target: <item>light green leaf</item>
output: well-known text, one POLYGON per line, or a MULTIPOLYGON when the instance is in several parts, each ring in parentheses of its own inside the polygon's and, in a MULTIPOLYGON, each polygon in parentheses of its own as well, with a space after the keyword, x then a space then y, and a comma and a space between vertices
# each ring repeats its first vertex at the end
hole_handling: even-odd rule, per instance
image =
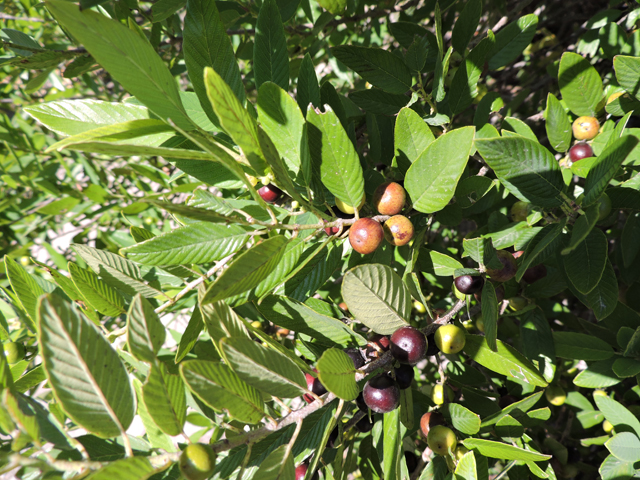
POLYGON ((174 361, 176 364, 181 362, 184 358, 191 350, 197 342, 200 334, 203 330, 204 324, 201 311, 199 308, 195 308, 189 320, 189 322, 181 337, 176 353, 174 361))
POLYGON ((301 370, 294 362, 284 355, 271 349, 265 347, 248 338, 224 338, 220 342, 225 360, 242 380, 254 387, 269 394, 279 397, 290 398, 298 396, 307 391, 305 378, 301 370))
POLYGON ((400 421, 400 412, 398 408, 388 413, 384 414, 383 421, 383 433, 384 437, 383 448, 383 472, 384 478, 394 479, 401 478, 400 469, 400 456, 402 452, 402 441, 404 428, 400 421))
POLYGON ((607 448, 615 457, 624 462, 636 462, 640 460, 640 439, 634 434, 627 432, 622 432, 616 434, 604 444, 607 448))
POLYGON ((434 273, 439 276, 450 276, 454 275, 455 270, 463 268, 462 264, 453 258, 449 256, 434 250, 428 250, 428 251, 432 265, 433 265, 434 273))
POLYGON ((110 75, 141 102, 162 119, 170 119, 183 130, 191 130, 195 128, 183 108, 175 80, 164 62, 157 54, 149 43, 141 38, 133 31, 116 21, 112 20, 93 10, 88 9, 81 11, 76 4, 60 0, 48 0, 45 5, 58 21, 93 57, 101 65, 108 71, 110 75))
POLYGON ((545 112, 545 127, 550 144, 553 149, 558 152, 563 153, 567 151, 571 145, 572 130, 570 121, 568 116, 559 100, 552 93, 548 93, 547 100, 547 104, 545 112))
POLYGON ((432 213, 443 209, 449 202, 453 196, 458 182, 463 172, 472 149, 475 127, 463 127, 452 131, 441 136, 424 150, 411 166, 407 172, 405 179, 405 187, 413 202, 413 207, 417 210, 424 213, 432 213))
POLYGON ((186 416, 186 400, 184 384, 179 376, 168 373, 165 365, 159 362, 152 366, 146 381, 142 386, 143 400, 150 416, 158 427, 165 433, 172 436, 178 435, 182 432, 186 416))
POLYGON ((86 480, 111 480, 116 478, 119 480, 139 480, 146 479, 155 473, 163 470, 165 467, 154 468, 151 464, 150 460, 145 457, 137 456, 133 457, 117 460, 108 464, 86 477, 86 480))
POLYGON ((11 286, 23 309, 27 315, 26 320, 29 322, 27 326, 31 331, 36 332, 36 311, 38 299, 41 295, 45 293, 41 286, 28 273, 23 267, 6 255, 5 254, 4 261, 5 270, 11 286))
POLYGON ((154 362, 158 353, 164 342, 166 333, 164 326, 155 312, 152 305, 145 299, 138 294, 131 303, 127 317, 127 341, 130 352, 138 359, 149 362, 154 362))
POLYGON ((225 364, 214 362, 195 360, 187 360, 181 364, 180 371, 182 378, 192 392, 206 404, 218 411, 226 411, 233 418, 244 423, 255 424, 259 423, 264 415, 264 404, 259 392, 245 383, 225 364))
POLYGON ((399 276, 388 266, 377 264, 367 264, 353 268, 345 274, 341 289, 343 298, 356 320, 364 324, 375 332, 384 335, 393 333, 396 329, 407 324, 411 308, 411 295, 399 276))
POLYGON ((295 471, 292 454, 287 455, 287 445, 281 445, 269 454, 260 465, 253 478, 264 480, 294 480, 295 476, 295 471))
POLYGON ((640 100, 640 58, 632 56, 618 55, 614 57, 613 63, 617 81, 623 88, 633 96, 640 100))
POLYGON ((602 100, 603 96, 603 87, 600 75, 587 59, 578 54, 571 52, 565 52, 561 59, 558 74, 558 81, 563 100, 574 114, 580 116, 596 116, 599 104, 602 100))
POLYGON ((599 470, 602 480, 626 480, 630 479, 634 476, 635 470, 634 466, 632 462, 623 462, 612 455, 608 455, 600 465, 599 470))
POLYGON ((455 480, 477 480, 478 478, 475 456, 473 452, 467 452, 458 462, 456 466, 455 472, 455 480))
POLYGON ((636 436, 640 435, 640 420, 623 405, 607 396, 601 395, 593 395, 593 398, 598 408, 604 415, 607 420, 613 425, 616 432, 633 432, 636 436))
POLYGON ((140 263, 148 265, 178 265, 201 264, 219 260, 237 251, 248 241, 248 229, 237 225, 218 224, 206 222, 199 222, 182 227, 121 250, 127 257, 140 263))
POLYGON ((355 400, 361 390, 356 383, 355 376, 356 370, 352 359, 345 353, 341 350, 334 348, 330 348, 323 353, 317 364, 318 376, 325 388, 340 398, 347 401, 355 400))
POLYGON ((541 454, 537 452, 498 442, 488 440, 472 438, 469 438, 463 441, 464 445, 470 449, 477 449, 479 453, 487 457, 508 460, 533 461, 535 462, 548 460, 553 456, 541 454))
POLYGON ((396 119, 394 136, 395 146, 394 144, 396 158, 399 168, 406 172, 412 163, 416 161, 420 155, 435 139, 435 138, 428 125, 416 112, 407 107, 403 107, 400 111, 396 119))
POLYGON ((620 383, 623 380, 616 376, 612 369, 615 358, 611 358, 609 359, 595 362, 589 365, 588 368, 582 371, 574 378, 573 383, 577 386, 587 388, 606 388, 620 383))
POLYGON ((68 303, 54 295, 47 295, 40 300, 38 307, 38 342, 48 380, 59 404, 73 421, 90 432, 102 437, 113 437, 125 432, 131 423, 135 413, 133 391, 127 372, 117 353, 103 336, 95 325, 79 313, 75 305, 68 303))
POLYGON ((460 404, 456 403, 448 403, 446 407, 453 426, 456 430, 467 435, 474 435, 479 432, 481 424, 480 416, 474 413, 460 404))
POLYGON ((125 312, 125 308, 124 300, 118 291, 101 280, 90 270, 85 270, 70 262, 68 268, 68 270, 75 285, 87 303, 104 315, 115 317, 125 312))

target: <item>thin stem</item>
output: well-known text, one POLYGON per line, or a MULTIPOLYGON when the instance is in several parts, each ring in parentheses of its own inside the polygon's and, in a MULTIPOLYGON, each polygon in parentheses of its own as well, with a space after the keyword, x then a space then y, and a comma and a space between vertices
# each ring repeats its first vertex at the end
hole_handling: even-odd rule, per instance
POLYGON ((494 476, 494 480, 500 480, 506 476, 508 471, 516 464, 516 460, 512 460, 495 478, 494 476))
POLYGON ((243 475, 251 455, 252 448, 252 444, 249 444, 238 475, 236 479, 237 480, 242 480, 243 475))

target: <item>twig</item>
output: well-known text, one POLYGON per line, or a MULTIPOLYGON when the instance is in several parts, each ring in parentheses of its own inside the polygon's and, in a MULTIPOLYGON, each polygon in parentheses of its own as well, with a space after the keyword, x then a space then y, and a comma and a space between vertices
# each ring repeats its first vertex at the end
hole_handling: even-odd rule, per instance
POLYGON ((427 463, 427 462, 424 461, 424 457, 430 455, 431 451, 429 447, 427 446, 420 457, 418 463, 415 470, 414 471, 411 475, 410 480, 415 480, 419 478, 421 474, 427 463))
POLYGON ((45 21, 46 20, 38 18, 30 17, 18 17, 11 15, 0 13, 0 19, 9 20, 27 21, 32 22, 37 22, 41 23, 45 21))
POLYGON ((184 289, 179 292, 176 296, 159 307, 155 309, 155 313, 160 313, 176 303, 179 300, 192 290, 202 283, 207 279, 213 275, 220 269, 225 266, 228 261, 232 258, 234 254, 231 254, 218 262, 203 276, 193 281, 186 285, 184 289))
POLYGON ((493 480, 500 480, 506 476, 508 471, 516 464, 516 460, 512 460, 496 477, 495 476, 493 480))

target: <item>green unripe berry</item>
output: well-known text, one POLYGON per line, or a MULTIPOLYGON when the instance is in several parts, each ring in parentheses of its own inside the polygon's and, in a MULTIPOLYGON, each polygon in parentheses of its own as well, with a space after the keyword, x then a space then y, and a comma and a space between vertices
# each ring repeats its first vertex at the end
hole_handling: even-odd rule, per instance
POLYGON ((26 353, 24 345, 20 343, 13 342, 9 342, 4 344, 4 354, 6 359, 9 364, 13 364, 17 363, 23 359, 26 353))
POLYGON ((187 480, 204 480, 210 477, 213 472, 215 465, 215 455, 210 447, 199 443, 188 445, 182 452, 179 462, 179 467, 182 474, 187 480))
POLYGON ((567 396, 566 393, 562 387, 556 385, 552 385, 547 387, 545 391, 545 396, 549 403, 556 406, 560 406, 564 404, 567 396))
POLYGON ((431 428, 427 437, 427 442, 429 447, 435 454, 442 455, 447 455, 450 450, 455 451, 457 444, 457 439, 455 433, 449 428, 442 425, 438 425, 431 428))

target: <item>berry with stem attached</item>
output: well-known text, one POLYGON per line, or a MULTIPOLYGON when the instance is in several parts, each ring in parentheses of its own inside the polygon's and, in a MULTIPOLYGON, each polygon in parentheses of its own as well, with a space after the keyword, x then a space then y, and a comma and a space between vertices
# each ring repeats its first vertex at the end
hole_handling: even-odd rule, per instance
POLYGON ((431 394, 431 398, 433 402, 437 405, 441 405, 445 403, 445 401, 452 401, 454 397, 454 393, 452 389, 447 385, 437 384, 433 386, 431 394), (446 399, 445 396, 445 391, 446 393, 446 399))
POLYGON ((354 250, 361 254, 369 254, 374 252, 380 245, 384 237, 384 232, 382 226, 376 221, 370 218, 359 218, 351 227, 349 234, 349 241, 354 250))
POLYGON ((405 326, 396 330, 392 335, 390 339, 390 345, 391 351, 395 359, 404 364, 414 365, 424 358, 425 358, 427 346, 427 340, 424 334, 419 330, 410 326, 405 326))
POLYGON ((545 389, 545 397, 549 403, 555 406, 561 406, 565 403, 567 395, 565 391, 561 386, 557 385, 551 385, 545 389))
POLYGON ((383 228, 385 239, 391 244, 395 246, 402 246, 407 244, 413 238, 414 232, 414 228, 412 222, 406 217, 402 215, 395 215, 386 221, 383 228))
POLYGON ((397 384, 387 373, 377 375, 367 382, 363 390, 363 397, 366 404, 371 410, 377 413, 388 413, 398 408, 400 400, 400 391, 397 384))
MULTIPOLYGON (((298 465, 295 470, 295 480, 304 480, 308 470, 309 466, 309 464, 305 463, 298 465)), ((312 477, 311 480, 318 480, 319 476, 318 472, 316 471, 312 477)))
POLYGON ((3 345, 4 349, 4 354, 6 359, 9 364, 15 364, 21 361, 25 357, 26 351, 24 346, 22 343, 12 342, 8 342, 3 345))

